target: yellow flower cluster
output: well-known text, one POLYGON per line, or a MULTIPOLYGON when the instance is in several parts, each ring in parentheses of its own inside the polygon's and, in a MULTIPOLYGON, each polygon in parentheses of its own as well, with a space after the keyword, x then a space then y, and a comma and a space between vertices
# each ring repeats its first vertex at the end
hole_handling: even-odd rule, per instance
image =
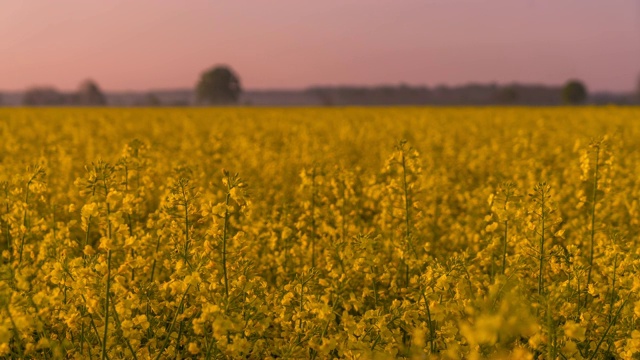
POLYGON ((100 109, 0 109, 0 358, 31 359, 392 359, 599 359, 640 357, 640 127, 640 108, 540 109, 100 109))

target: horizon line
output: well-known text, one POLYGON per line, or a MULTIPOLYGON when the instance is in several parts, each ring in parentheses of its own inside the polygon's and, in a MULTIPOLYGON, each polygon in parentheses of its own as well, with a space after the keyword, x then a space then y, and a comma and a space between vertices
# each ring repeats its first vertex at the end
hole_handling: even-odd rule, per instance
MULTIPOLYGON (((472 81, 461 83, 450 84, 446 83, 441 83, 433 85, 423 84, 414 84, 406 82, 370 84, 315 84, 302 87, 255 87, 243 88, 241 92, 278 91, 301 92, 319 88, 370 88, 395 87, 422 88, 435 89, 444 87, 453 88, 475 85, 486 86, 499 86, 497 87, 512 86, 545 87, 562 87, 566 82, 579 79, 568 79, 561 83, 525 82, 514 81, 508 82, 499 82, 495 81, 487 82, 472 81)), ((164 87, 140 89, 108 89, 100 87, 100 82, 88 78, 85 80, 92 80, 98 85, 103 93, 148 93, 178 91, 195 91, 195 85, 189 86, 164 87)), ((23 93, 31 89, 40 88, 46 88, 55 90, 64 93, 73 92, 78 89, 59 88, 54 85, 43 85, 34 85, 21 89, 0 89, 0 94, 14 93, 23 93)), ((612 93, 616 94, 635 93, 635 89, 620 90, 602 89, 589 89, 589 85, 583 82, 590 93, 612 93)))

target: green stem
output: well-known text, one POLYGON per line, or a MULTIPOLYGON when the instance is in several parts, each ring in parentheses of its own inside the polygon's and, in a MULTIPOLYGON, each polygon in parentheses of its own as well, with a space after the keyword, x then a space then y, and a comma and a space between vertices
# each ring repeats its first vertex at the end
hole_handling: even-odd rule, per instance
MULTIPOLYGON (((9 253, 9 264, 11 264, 13 259, 13 249, 12 240, 10 232, 10 227, 8 222, 5 222, 5 235, 7 244, 7 248, 9 253)), ((9 204, 7 199, 6 210, 6 214, 9 214, 9 204)))
MULTIPOLYGON (((29 193, 30 185, 33 179, 33 178, 27 182, 25 198, 25 209, 23 215, 23 226, 28 229, 28 207, 29 193)), ((26 231, 22 233, 20 246, 19 255, 19 264, 21 264, 23 257, 23 252, 26 233, 26 231)))
POLYGON ((589 358, 589 360, 590 360, 594 359, 602 343, 606 337, 611 328, 615 323, 620 315, 621 311, 628 301, 629 299, 628 297, 620 306, 617 311, 613 319, 609 322, 608 326, 599 341, 594 351, 589 358))
POLYGON ((316 259, 316 221, 315 217, 316 197, 316 185, 315 181, 316 173, 315 166, 312 171, 312 187, 311 192, 312 190, 311 209, 311 221, 312 231, 311 236, 312 258, 312 267, 315 267, 316 259))
MULTIPOLYGON (((107 358, 107 343, 108 335, 109 313, 109 308, 110 290, 111 280, 110 276, 111 270, 111 261, 112 253, 111 249, 107 249, 107 274, 105 294, 105 320, 102 345, 102 358, 103 360, 107 358)), ((106 177, 105 175, 104 181, 105 199, 107 211, 107 233, 109 241, 112 239, 112 225, 110 219, 110 207, 108 199, 109 190, 107 184, 106 177)))
MULTIPOLYGON (((128 168, 125 164, 124 168, 125 172, 125 193, 126 195, 129 191, 129 186, 128 181, 129 173, 128 168)), ((131 214, 127 213, 127 218, 129 230, 129 236, 133 237, 133 224, 131 214)), ((135 269, 136 268, 132 267, 131 272, 131 281, 133 282, 135 279, 135 269)), ((130 254, 132 261, 135 257, 135 253, 134 249, 131 249, 130 254)))
POLYGON ((543 188, 541 192, 541 230, 539 250, 540 251, 539 262, 539 274, 538 293, 540 296, 543 292, 543 277, 544 255, 545 229, 545 201, 546 189, 543 188))
POLYGON ((225 211, 223 229, 223 236, 222 240, 223 244, 222 255, 223 271, 225 290, 225 302, 228 302, 229 294, 228 278, 227 267, 227 239, 228 227, 229 213, 228 208, 231 195, 230 193, 231 189, 231 180, 227 177, 227 192, 225 202, 225 211))
POLYGON ((370 266, 371 273, 372 277, 373 286, 374 298, 374 307, 377 308, 378 304, 378 292, 377 287, 376 276, 377 276, 374 270, 373 266, 370 266))
POLYGON ((183 184, 182 188, 182 192, 184 204, 185 227, 185 238, 184 257, 185 263, 188 264, 188 259, 189 237, 189 211, 188 213, 189 202, 187 198, 184 186, 183 184))
POLYGON ((211 351, 215 345, 215 335, 214 337, 212 333, 212 337, 210 341, 209 341, 207 345, 206 358, 208 360, 211 358, 211 351))
MULTIPOLYGON (((411 233, 410 222, 410 202, 408 186, 407 178, 406 163, 404 149, 401 154, 401 161, 403 173, 403 182, 405 213, 405 241, 407 245, 406 254, 407 257, 409 253, 409 245, 411 233)), ((405 276, 406 286, 408 287, 409 285, 410 269, 408 260, 405 262, 406 268, 406 272, 405 276)))
MULTIPOLYGON (((94 320, 92 314, 87 311, 92 329, 94 330, 96 338, 100 346, 101 349, 102 347, 102 342, 100 338, 99 332, 96 325, 94 320)), ((86 309, 86 303, 87 303, 86 299, 84 295, 81 295, 85 305, 85 311, 86 309)), ((88 350, 90 351, 91 347, 92 346, 88 346, 88 350)), ((108 355, 107 358, 108 360, 108 355)))
MULTIPOLYGON (((176 352, 177 352, 180 345, 180 341, 182 336, 184 322, 181 321, 179 325, 178 336, 177 335, 176 346, 176 352)), ((179 311, 180 315, 182 315, 184 311, 184 304, 181 304, 179 311)))
POLYGON ((345 241, 346 239, 346 208, 347 190, 346 183, 345 181, 341 181, 341 182, 343 189, 342 194, 341 215, 341 220, 342 240, 345 241))
POLYGON ((158 235, 154 254, 154 258, 151 271, 149 283, 153 283, 154 279, 154 276, 157 262, 156 257, 159 250, 160 245, 160 241, 161 237, 159 236, 158 235))
POLYGON ((505 220, 504 223, 505 228, 504 231, 503 247, 502 262, 502 273, 504 276, 506 269, 506 258, 507 252, 508 232, 508 220, 505 220))
POLYGON ((21 343, 20 336, 18 329, 15 323, 11 313, 10 310, 9 305, 7 302, 6 308, 8 316, 12 325, 12 330, 14 334, 15 339, 18 344, 17 346, 12 346, 18 349, 20 356, 21 359, 23 355, 23 347, 21 343))
POLYGON ((599 149, 597 146, 595 156, 594 180, 593 187, 592 199, 591 218, 591 228, 590 247, 589 266, 587 280, 586 289, 591 281, 591 277, 593 265, 594 252, 595 234, 595 214, 598 179, 599 155, 599 149))
POLYGON ((430 338, 429 340, 431 353, 434 354, 435 352, 435 342, 434 344, 435 336, 435 330, 433 326, 433 322, 431 318, 430 307, 427 299, 424 293, 424 289, 423 291, 422 289, 421 294, 425 303, 426 313, 427 311, 427 317, 429 328, 430 334, 430 338))
POLYGON ((302 317, 303 305, 304 287, 305 282, 301 282, 301 288, 299 306, 300 319, 299 320, 299 327, 300 335, 302 332, 302 317))
POLYGON ((174 314, 173 319, 171 323, 167 332, 167 337, 160 350, 155 358, 157 360, 158 360, 166 348, 171 337, 171 333, 174 326, 179 313, 185 298, 191 285, 188 285, 183 294, 181 298, 180 302, 176 311, 174 314))
POLYGON ((107 257, 107 273, 106 288, 105 292, 106 296, 105 303, 105 320, 103 336, 102 345, 102 360, 106 359, 107 353, 108 324, 109 322, 109 301, 110 283, 111 261, 111 250, 108 250, 107 257))
MULTIPOLYGON (((118 318, 114 300, 113 302, 112 300, 111 305, 113 308, 114 319, 119 329, 121 329, 121 323, 119 320, 119 316, 118 318)), ((136 354, 131 345, 129 339, 125 336, 123 336, 123 338, 134 359, 138 360, 136 354)))
MULTIPOLYGON (((89 217, 87 219, 87 229, 85 233, 85 241, 84 246, 86 247, 89 243, 89 236, 91 225, 92 216, 90 214, 89 217)), ((84 248, 83 246, 82 253, 83 261, 86 267, 86 256, 84 253, 84 248)))
POLYGON ((612 282, 611 295, 610 304, 609 315, 609 319, 611 322, 613 308, 615 300, 615 291, 616 275, 617 257, 617 253, 614 257, 613 268, 613 275, 612 282))
POLYGON ((81 325, 80 346, 80 355, 83 355, 84 351, 84 340, 85 342, 84 327, 85 329, 84 320, 81 325))

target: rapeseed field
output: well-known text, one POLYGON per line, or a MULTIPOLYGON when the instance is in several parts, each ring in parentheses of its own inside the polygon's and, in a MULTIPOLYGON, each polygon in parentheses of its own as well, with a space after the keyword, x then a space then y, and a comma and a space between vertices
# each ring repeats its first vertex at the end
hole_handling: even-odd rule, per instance
POLYGON ((640 108, 574 108, 160 109, 1 109, 0 121, 0 357, 8 359, 372 359, 639 359, 640 347, 640 108))

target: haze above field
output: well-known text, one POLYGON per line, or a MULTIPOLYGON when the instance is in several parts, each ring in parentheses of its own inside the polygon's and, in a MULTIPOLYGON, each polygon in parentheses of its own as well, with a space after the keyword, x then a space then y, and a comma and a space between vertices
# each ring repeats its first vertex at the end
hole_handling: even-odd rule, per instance
POLYGON ((581 78, 590 89, 597 91, 628 91, 633 89, 640 67, 640 1, 569 0, 560 2, 512 0, 476 1, 432 1, 418 0, 365 2, 357 0, 330 0, 313 2, 292 0, 222 2, 197 0, 187 2, 147 0, 130 1, 42 0, 20 1, 0 0, 0 53, 3 59, 0 68, 0 89, 24 89, 34 85, 52 85, 64 90, 75 89, 81 80, 91 77, 107 90, 140 90, 170 88, 192 88, 203 70, 217 63, 229 64, 239 73, 244 89, 303 88, 315 85, 368 85, 405 83, 415 85, 459 84, 477 82, 560 84, 570 78, 581 78))

